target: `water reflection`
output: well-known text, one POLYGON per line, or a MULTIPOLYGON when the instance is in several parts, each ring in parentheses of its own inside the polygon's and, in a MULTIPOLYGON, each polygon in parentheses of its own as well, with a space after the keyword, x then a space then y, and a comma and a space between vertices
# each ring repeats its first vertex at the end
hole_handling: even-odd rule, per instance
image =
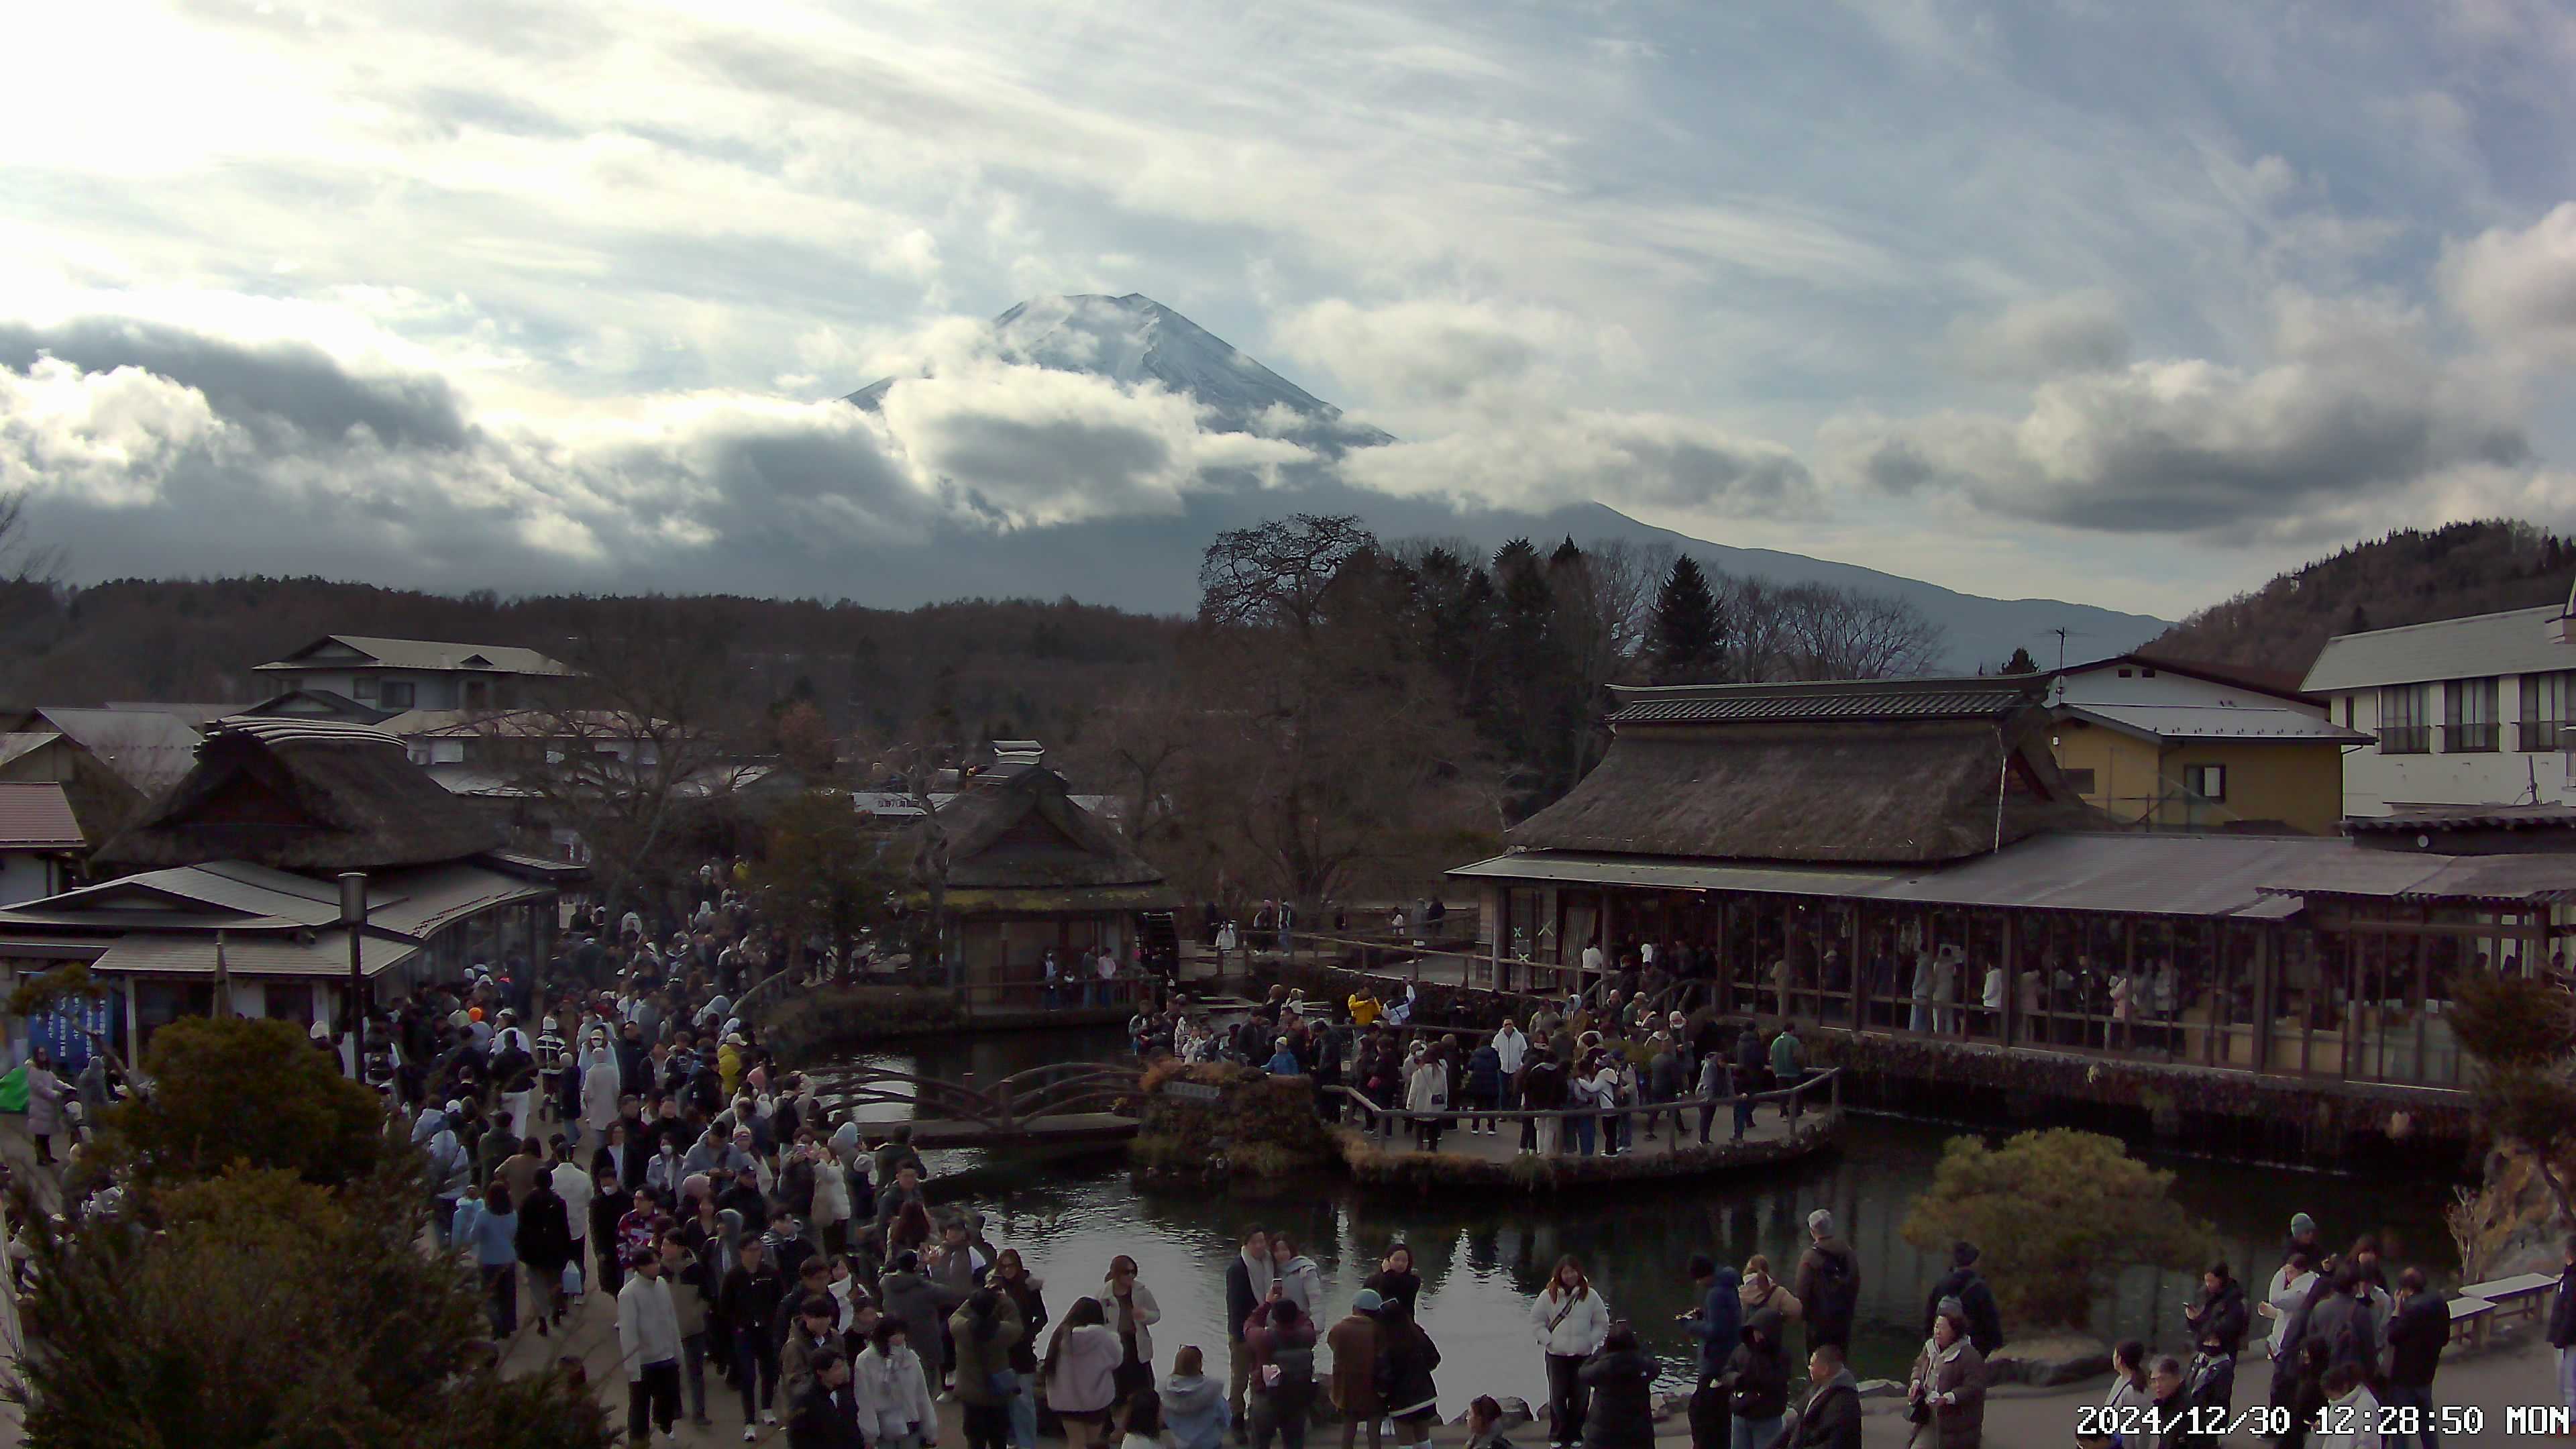
MULTIPOLYGON (((1479 1391, 1544 1398, 1528 1304, 1558 1257, 1582 1259, 1617 1315, 1630 1319, 1677 1384, 1687 1372, 1689 1344, 1674 1319, 1695 1302, 1682 1266, 1694 1251, 1737 1264, 1766 1253, 1785 1279, 1804 1243, 1806 1213, 1826 1206, 1862 1258, 1863 1296, 1852 1349, 1863 1376, 1901 1376, 1918 1342, 1924 1292, 1947 1266, 1946 1255, 1918 1252, 1899 1236, 1903 1216, 1955 1128, 1896 1119, 1854 1118, 1840 1152, 1724 1182, 1542 1198, 1486 1193, 1420 1196, 1362 1191, 1338 1176, 1294 1182, 1262 1194, 1137 1190, 1115 1157, 1032 1162, 938 1153, 933 1172, 966 1171, 965 1196, 989 1215, 994 1241, 1019 1247, 1059 1311, 1075 1291, 1096 1291, 1113 1253, 1132 1253, 1163 1308, 1158 1357, 1192 1342, 1223 1358, 1223 1270, 1246 1226, 1285 1228, 1319 1267, 1336 1317, 1394 1241, 1411 1246, 1424 1283, 1422 1317, 1445 1357, 1438 1378, 1443 1409, 1454 1416, 1479 1391)), ((2309 1210, 2335 1238, 2378 1233, 2392 1263, 2417 1262, 2446 1283, 2456 1266, 2438 1215, 2446 1184, 2432 1180, 2383 1181, 2175 1160, 2178 1198, 2218 1227, 2221 1251, 2243 1278, 2271 1272, 2291 1213, 2309 1210)), ((2097 1308, 2096 1332, 2182 1347, 2180 1309, 2198 1274, 2138 1269, 2125 1274, 2097 1308)), ((950 1078, 972 1068, 981 1081, 1067 1054, 1064 1038, 1013 1037, 877 1061, 950 1078)), ((1107 1057, 1119 1050, 1115 1034, 1082 1036, 1080 1054, 1107 1057)))

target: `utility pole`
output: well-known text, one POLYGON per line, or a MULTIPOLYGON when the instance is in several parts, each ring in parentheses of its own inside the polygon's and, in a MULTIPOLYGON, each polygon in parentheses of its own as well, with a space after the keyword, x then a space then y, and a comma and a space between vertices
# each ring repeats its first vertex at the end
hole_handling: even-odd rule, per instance
POLYGON ((367 876, 362 872, 343 872, 338 877, 340 889, 340 922, 348 933, 349 951, 349 981, 348 1004, 352 1047, 349 1068, 351 1080, 364 1081, 365 1026, 367 1009, 361 956, 364 926, 367 918, 367 876))

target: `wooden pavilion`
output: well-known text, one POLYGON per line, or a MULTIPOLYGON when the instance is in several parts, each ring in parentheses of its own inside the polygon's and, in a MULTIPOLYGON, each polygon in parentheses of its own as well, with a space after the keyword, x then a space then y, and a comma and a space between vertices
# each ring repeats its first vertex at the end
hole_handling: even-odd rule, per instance
MULTIPOLYGON (((2331 1089, 2338 1095, 2459 1107, 2464 1062, 2444 1014, 2464 972, 2554 970, 2576 890, 2576 854, 2452 854, 2429 832, 2363 839, 2116 831, 2076 799, 2049 756, 2043 680, 2001 679, 1619 689, 1608 756, 1570 795, 1509 831, 1507 853, 1449 873, 1480 888, 1488 979, 1522 989, 1577 985, 1586 946, 1599 946, 1607 968, 1727 1012, 1802 1020, 1831 1060, 1905 1062, 1915 1075, 2138 1102, 2170 1099, 2170 1075, 2331 1089)), ((2238 1091, 2242 1111, 2275 1110, 2238 1091)))

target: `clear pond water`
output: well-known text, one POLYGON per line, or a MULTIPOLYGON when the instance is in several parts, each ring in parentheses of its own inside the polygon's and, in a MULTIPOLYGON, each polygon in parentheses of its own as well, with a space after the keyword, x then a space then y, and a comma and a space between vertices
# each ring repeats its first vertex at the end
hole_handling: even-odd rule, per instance
MULTIPOLYGON (((1918 1344, 1925 1294, 1948 1264, 1903 1242, 1898 1227, 1956 1126, 1887 1117, 1854 1117, 1838 1150, 1754 1176, 1538 1198, 1489 1192, 1415 1193, 1365 1190, 1336 1175, 1284 1183, 1267 1192, 1139 1189, 1116 1155, 1047 1160, 965 1151, 930 1154, 934 1176, 957 1174, 947 1196, 984 1211, 994 1243, 1017 1248, 1047 1284, 1051 1310, 1098 1286, 1113 1254, 1133 1255, 1164 1313, 1154 1332, 1160 1371, 1181 1344, 1199 1344, 1222 1373, 1225 1267, 1246 1225, 1285 1228, 1320 1268, 1336 1317, 1393 1242, 1412 1247, 1423 1282, 1422 1320, 1444 1355, 1437 1377, 1444 1411, 1453 1416, 1478 1392, 1544 1401, 1543 1371, 1527 1317, 1530 1300, 1561 1255, 1577 1255, 1618 1315, 1633 1322, 1676 1385, 1688 1374, 1690 1345, 1674 1318, 1696 1302, 1682 1267, 1694 1251, 1737 1265, 1762 1252, 1785 1276, 1803 1245, 1806 1214, 1826 1206, 1861 1257, 1864 1286, 1853 1354, 1862 1377, 1902 1377, 1918 1344)), ((2417 1262, 2441 1283, 2454 1280, 2455 1258, 2440 1216, 2448 1185, 2420 1173, 2404 1179, 2335 1175, 2168 1157, 2180 1202, 2216 1227, 2224 1256, 2248 1281, 2272 1272, 2292 1212, 2309 1211, 2339 1244, 2367 1231, 2379 1235, 2393 1263, 2417 1262)), ((1116 1032, 1005 1035, 856 1060, 956 1080, 971 1072, 982 1082, 1055 1059, 1116 1059, 1123 1047, 1116 1032)), ((2125 1273, 2097 1308, 2096 1332, 2183 1349, 2180 1312, 2198 1274, 2137 1269, 2125 1273)), ((864 1118, 900 1119, 901 1106, 863 1108, 864 1118)))

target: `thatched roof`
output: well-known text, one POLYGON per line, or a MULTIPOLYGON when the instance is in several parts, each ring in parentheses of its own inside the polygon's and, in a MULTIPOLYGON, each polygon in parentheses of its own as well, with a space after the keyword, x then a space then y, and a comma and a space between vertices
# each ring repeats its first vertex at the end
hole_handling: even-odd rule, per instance
POLYGON ((117 867, 160 867, 229 859, 305 873, 387 869, 461 859, 504 846, 507 832, 471 804, 452 794, 408 758, 400 741, 381 731, 353 725, 236 717, 216 723, 208 733, 188 776, 97 852, 99 863, 117 867))
POLYGON ((959 890, 1035 890, 1160 884, 1163 875, 1134 851, 1121 834, 1070 798, 1064 777, 1042 766, 981 774, 940 810, 939 822, 947 837, 947 887, 959 890))
POLYGON ((2045 712, 2022 705, 1995 712, 1982 700, 1977 711, 1945 717, 1916 714, 1721 724, 1623 723, 1603 762, 1568 795, 1507 832, 1514 848, 1760 861, 1911 863, 1955 860, 1985 853, 2043 829, 2081 825, 2082 804, 2065 786, 2047 749, 2045 712))

